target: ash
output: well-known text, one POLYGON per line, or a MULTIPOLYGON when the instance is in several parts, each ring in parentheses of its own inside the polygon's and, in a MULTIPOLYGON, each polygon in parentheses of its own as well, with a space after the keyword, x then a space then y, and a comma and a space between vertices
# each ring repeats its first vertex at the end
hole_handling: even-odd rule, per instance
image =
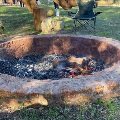
POLYGON ((49 55, 37 55, 27 56, 23 58, 18 59, 6 60, 0 60, 0 73, 11 75, 17 77, 24 78, 28 77, 26 78, 41 79, 53 79, 57 78, 57 75, 56 70, 53 69, 53 67, 52 62, 58 59, 65 59, 67 56, 59 54, 60 55, 56 54, 51 54, 49 55))
POLYGON ((83 60, 83 61, 82 65, 77 65, 79 64, 74 65, 74 67, 67 61, 66 60, 70 56, 59 54, 52 54, 48 55, 37 55, 27 56, 19 59, 5 60, 0 60, 0 73, 11 75, 16 77, 25 78, 40 79, 38 80, 49 79, 53 79, 68 78, 72 78, 79 75, 85 75, 92 74, 95 72, 101 71, 101 70, 105 69, 105 65, 103 61, 99 59, 94 59, 88 58, 87 60, 83 60), (58 60, 61 60, 58 65, 54 66, 53 63, 54 62, 58 60), (87 71, 86 69, 87 67, 87 71))

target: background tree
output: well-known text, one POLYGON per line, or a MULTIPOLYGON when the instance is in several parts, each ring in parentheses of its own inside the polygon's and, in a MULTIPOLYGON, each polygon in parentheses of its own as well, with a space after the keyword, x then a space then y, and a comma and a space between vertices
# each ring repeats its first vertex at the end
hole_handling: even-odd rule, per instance
MULTIPOLYGON (((60 5, 63 9, 67 9, 66 10, 71 8, 77 5, 77 0, 55 0, 53 1, 60 5)), ((33 9, 36 8, 38 8, 38 5, 36 4, 36 0, 22 0, 22 1, 29 10, 32 14, 33 13, 33 9)))
POLYGON ((33 13, 33 9, 36 8, 40 7, 36 4, 36 0, 22 0, 22 1, 31 13, 33 13))
POLYGON ((54 0, 54 2, 55 2, 62 7, 62 8, 68 10, 66 9, 71 9, 73 7, 77 5, 77 0, 54 0))
POLYGON ((34 18, 34 22, 35 28, 37 31, 41 30, 41 24, 43 20, 47 17, 47 10, 44 8, 39 7, 36 3, 36 0, 22 0, 22 1, 31 13, 33 14, 34 18))

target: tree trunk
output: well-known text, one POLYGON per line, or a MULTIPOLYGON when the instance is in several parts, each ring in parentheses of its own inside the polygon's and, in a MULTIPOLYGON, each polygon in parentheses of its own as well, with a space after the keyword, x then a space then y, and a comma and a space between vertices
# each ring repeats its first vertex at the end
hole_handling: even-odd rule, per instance
POLYGON ((43 20, 47 17, 47 10, 44 8, 35 8, 33 9, 34 21, 35 28, 37 31, 41 30, 41 24, 43 20))
POLYGON ((64 9, 67 10, 67 9, 71 9, 73 7, 77 5, 77 0, 52 0, 64 9))
POLYGON ((33 9, 36 8, 38 8, 38 5, 36 4, 36 0, 22 0, 22 1, 31 13, 33 13, 33 9))

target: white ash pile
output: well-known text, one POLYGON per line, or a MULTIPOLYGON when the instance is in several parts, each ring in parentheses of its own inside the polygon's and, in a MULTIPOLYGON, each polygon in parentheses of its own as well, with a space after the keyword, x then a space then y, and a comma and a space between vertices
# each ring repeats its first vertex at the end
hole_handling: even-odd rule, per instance
POLYGON ((72 78, 81 75, 89 75, 102 70, 105 68, 105 64, 101 59, 97 59, 89 57, 77 57, 59 54, 52 54, 48 55, 43 55, 45 56, 40 55, 28 56, 25 57, 20 59, 6 60, 0 60, 0 73, 8 74, 14 76, 16 76, 22 78, 30 78, 42 80, 45 79, 53 79, 68 78, 72 78))

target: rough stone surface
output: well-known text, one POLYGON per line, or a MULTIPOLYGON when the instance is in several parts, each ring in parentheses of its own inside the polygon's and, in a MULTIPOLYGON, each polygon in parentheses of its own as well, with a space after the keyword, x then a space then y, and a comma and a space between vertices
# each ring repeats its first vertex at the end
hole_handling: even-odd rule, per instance
POLYGON ((55 103, 80 104, 83 102, 87 102, 98 98, 109 99, 107 98, 113 97, 120 96, 120 43, 119 41, 110 39, 111 38, 104 38, 92 36, 86 36, 66 35, 44 35, 40 36, 28 36, 17 38, 13 38, 12 40, 0 44, 0 58, 2 59, 7 58, 20 57, 32 54, 39 54, 60 53, 78 55, 81 53, 86 52, 86 54, 91 55, 96 57, 99 56, 107 63, 111 65, 111 67, 99 72, 97 72, 93 75, 89 76, 79 76, 75 78, 71 79, 66 78, 58 80, 45 80, 29 79, 27 78, 23 79, 15 77, 5 74, 0 74, 0 96, 3 97, 11 97, 15 98, 16 97, 23 98, 27 96, 31 98, 33 98, 33 96, 38 96, 40 95, 44 97, 37 98, 39 97, 37 97, 33 99, 31 100, 36 101, 36 99, 41 99, 39 103, 51 104, 55 103), (41 98, 45 98, 43 102, 41 98))
POLYGON ((63 21, 59 21, 53 20, 54 19, 50 17, 45 19, 44 19, 41 24, 41 28, 43 33, 50 33, 59 31, 63 29, 64 27, 64 22, 63 21))

